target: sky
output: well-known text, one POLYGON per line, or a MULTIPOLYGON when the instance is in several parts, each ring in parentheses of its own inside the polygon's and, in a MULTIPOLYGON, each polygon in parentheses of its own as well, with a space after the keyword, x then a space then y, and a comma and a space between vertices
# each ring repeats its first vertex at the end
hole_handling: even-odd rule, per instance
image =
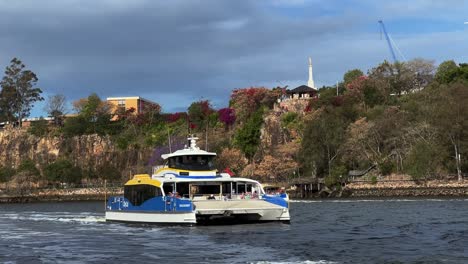
MULTIPOLYGON (((377 21, 382 19, 389 33, 406 59, 422 58, 432 60, 437 64, 445 60, 453 59, 457 62, 468 62, 468 18, 468 0, 414 0, 410 1, 346 0, 273 0, 269 1, 243 0, 234 1, 228 0, 130 0, 0 0, 0 68, 4 69, 13 57, 17 57, 39 77, 38 85, 43 91, 45 97, 56 94, 64 94, 69 102, 97 93, 101 98, 121 96, 140 96, 158 102, 165 112, 185 111, 191 102, 208 98, 216 108, 227 107, 232 89, 256 86, 274 87, 287 85, 291 88, 307 83, 308 74, 307 57, 312 56, 315 86, 332 85, 341 80, 346 71, 357 68, 365 72, 385 60, 391 60, 390 53, 377 21)), ((31 117, 45 116, 42 102, 34 107, 31 117)))

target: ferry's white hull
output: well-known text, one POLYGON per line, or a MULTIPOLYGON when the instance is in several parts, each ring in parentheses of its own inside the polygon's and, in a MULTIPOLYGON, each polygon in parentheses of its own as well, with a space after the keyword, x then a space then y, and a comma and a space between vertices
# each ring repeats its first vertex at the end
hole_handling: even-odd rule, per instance
POLYGON ((106 211, 106 221, 130 222, 131 223, 162 223, 185 224, 196 224, 196 217, 194 212, 183 213, 175 212, 174 213, 170 212, 165 213, 163 212, 159 213, 155 212, 143 212, 121 211, 106 211))

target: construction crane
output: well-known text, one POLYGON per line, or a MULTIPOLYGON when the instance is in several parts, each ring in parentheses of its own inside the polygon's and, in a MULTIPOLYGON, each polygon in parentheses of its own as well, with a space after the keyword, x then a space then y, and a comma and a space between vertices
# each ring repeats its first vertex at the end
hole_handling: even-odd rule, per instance
POLYGON ((387 32, 384 24, 382 20, 379 20, 378 22, 381 26, 381 30, 382 30, 384 34, 390 51, 394 62, 396 62, 398 61, 394 48, 395 46, 395 48, 399 54, 403 59, 404 60, 406 60, 404 56, 398 48, 391 37, 387 32))
POLYGON ((380 24, 384 34, 390 51, 394 62, 397 62, 397 59, 391 43, 390 37, 389 37, 384 24, 382 20, 379 20, 378 23, 380 24))

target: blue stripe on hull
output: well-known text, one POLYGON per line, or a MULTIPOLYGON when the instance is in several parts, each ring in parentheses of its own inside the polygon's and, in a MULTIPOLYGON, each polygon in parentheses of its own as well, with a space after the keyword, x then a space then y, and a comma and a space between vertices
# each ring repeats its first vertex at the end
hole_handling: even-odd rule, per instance
POLYGON ((131 211, 152 212, 156 211, 161 212, 193 212, 193 204, 191 200, 175 198, 176 197, 166 197, 160 196, 152 198, 144 202, 138 206, 133 205, 129 200, 121 196, 119 197, 109 197, 107 204, 107 210, 111 211, 115 210, 120 211, 131 211))

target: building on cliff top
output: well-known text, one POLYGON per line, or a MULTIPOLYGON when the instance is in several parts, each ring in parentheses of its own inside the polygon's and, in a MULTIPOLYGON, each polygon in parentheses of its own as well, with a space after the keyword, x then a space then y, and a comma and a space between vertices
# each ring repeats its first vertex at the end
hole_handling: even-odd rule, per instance
POLYGON ((137 114, 144 113, 146 109, 157 108, 161 107, 157 103, 139 96, 134 96, 132 97, 109 97, 108 96, 107 101, 115 107, 115 110, 119 108, 123 108, 124 110, 128 110, 132 108, 135 110, 135 114, 137 114))
POLYGON ((318 95, 318 91, 315 87, 314 80, 313 81, 312 61, 310 56, 308 60, 309 64, 309 78, 307 84, 308 85, 302 85, 295 88, 291 90, 287 90, 286 93, 288 96, 287 95, 286 99, 305 99, 316 98, 318 95))
POLYGON ((286 90, 285 94, 279 99, 277 104, 275 104, 274 109, 278 114, 282 112, 289 112, 304 113, 304 112, 309 104, 309 99, 318 98, 318 91, 315 87, 312 70, 312 61, 309 56, 309 77, 307 85, 302 85, 290 90, 286 90))

